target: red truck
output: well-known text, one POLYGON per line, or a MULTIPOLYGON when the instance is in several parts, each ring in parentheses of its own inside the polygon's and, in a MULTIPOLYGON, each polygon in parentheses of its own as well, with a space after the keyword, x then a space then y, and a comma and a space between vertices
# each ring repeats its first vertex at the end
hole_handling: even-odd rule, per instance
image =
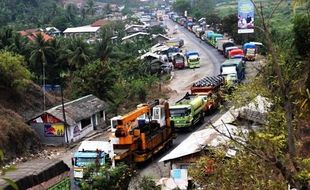
POLYGON ((219 75, 220 76, 207 76, 194 83, 193 84, 190 90, 191 90, 191 94, 194 95, 203 96, 205 101, 205 105, 204 109, 205 113, 210 113, 216 109, 218 108, 219 104, 223 101, 222 90, 222 86, 224 86, 225 81, 224 77, 219 75))

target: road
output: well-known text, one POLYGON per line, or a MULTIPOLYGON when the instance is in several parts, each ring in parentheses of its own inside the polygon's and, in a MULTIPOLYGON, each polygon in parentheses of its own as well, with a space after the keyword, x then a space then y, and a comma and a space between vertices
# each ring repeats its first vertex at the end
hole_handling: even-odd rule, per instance
MULTIPOLYGON (((171 34, 176 24, 172 21, 168 19, 164 19, 164 23, 169 29, 168 36, 173 37, 178 37, 184 40, 184 45, 183 50, 197 50, 200 55, 201 64, 200 68, 192 69, 173 70, 173 78, 167 86, 173 91, 169 96, 169 103, 173 103, 184 96, 186 92, 188 92, 193 82, 202 78, 205 76, 214 76, 220 74, 220 64, 226 59, 218 51, 201 40, 182 26, 178 26, 178 30, 177 34, 171 34)), ((144 168, 140 169, 137 178, 132 181, 136 181, 143 176, 150 176, 157 180, 163 177, 169 177, 170 168, 167 164, 165 167, 164 163, 158 163, 159 160, 164 156, 170 152, 168 151, 160 154, 154 158, 150 163, 145 165, 144 168)), ((172 150, 191 134, 187 132, 179 132, 176 139, 174 140, 173 145, 170 151, 172 150)), ((211 116, 205 117, 205 125, 197 126, 194 131, 199 130, 205 128, 207 123, 214 120, 220 116, 216 113, 211 116)), ((132 183, 129 189, 138 189, 132 183)))
MULTIPOLYGON (((170 97, 169 102, 172 103, 181 98, 189 89, 193 82, 202 78, 205 76, 212 76, 220 74, 220 63, 224 62, 224 57, 216 50, 212 47, 203 42, 192 33, 183 27, 179 26, 177 34, 172 34, 172 31, 176 24, 169 19, 165 19, 163 24, 166 24, 170 30, 168 34, 171 37, 178 37, 184 40, 184 44, 183 50, 196 50, 200 53, 201 67, 199 68, 193 69, 173 70, 173 78, 167 86, 173 91, 169 96, 170 97)), ((141 178, 141 176, 146 175, 151 176, 155 179, 159 179, 162 177, 169 177, 170 168, 162 163, 158 163, 158 160, 166 154, 170 152, 168 151, 160 154, 156 157, 152 159, 149 163, 146 163, 144 167, 139 169, 137 178, 141 178)), ((74 153, 77 149, 78 145, 74 148, 65 150, 59 153, 56 157, 61 159, 71 167, 71 159, 74 153)), ((184 132, 179 134, 178 132, 177 137, 174 141, 173 146, 170 151, 178 145, 187 137, 191 134, 184 132)), ((109 134, 106 132, 98 136, 90 138, 92 140, 108 140, 109 134)), ((205 118, 206 123, 218 116, 218 114, 213 114, 213 116, 209 116, 205 118)), ((205 127, 205 125, 197 126, 195 130, 199 130, 205 127)), ((130 189, 136 189, 132 184, 130 189)), ((73 187, 73 189, 78 189, 77 187, 73 187)), ((132 181, 137 181, 136 179, 132 181)))

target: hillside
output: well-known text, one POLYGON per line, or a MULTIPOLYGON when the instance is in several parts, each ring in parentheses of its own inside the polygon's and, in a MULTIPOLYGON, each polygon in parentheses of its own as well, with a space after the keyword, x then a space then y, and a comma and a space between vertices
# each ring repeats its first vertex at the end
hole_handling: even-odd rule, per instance
MULTIPOLYGON (((42 112, 42 104, 43 100, 42 96, 42 92, 39 86, 31 83, 27 89, 21 94, 17 93, 14 91, 3 86, 0 86, 0 149, 4 150, 6 159, 6 161, 10 160, 13 158, 29 153, 33 153, 39 150, 40 146, 40 141, 35 133, 25 122, 36 115, 42 112)), ((47 108, 60 103, 60 98, 47 94, 46 101, 47 99, 47 108)))

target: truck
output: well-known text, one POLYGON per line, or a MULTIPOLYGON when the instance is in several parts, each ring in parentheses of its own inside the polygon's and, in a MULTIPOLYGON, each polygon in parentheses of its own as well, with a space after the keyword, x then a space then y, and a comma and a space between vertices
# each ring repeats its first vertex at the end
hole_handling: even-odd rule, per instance
POLYGON ((186 61, 186 60, 185 56, 181 53, 176 53, 173 57, 172 61, 174 68, 181 69, 185 68, 187 66, 186 61))
POLYGON ((224 75, 226 86, 227 84, 228 88, 233 87, 238 83, 245 78, 245 67, 243 59, 239 59, 228 59, 221 64, 220 68, 220 72, 223 77, 224 75))
POLYGON ((246 43, 243 45, 243 49, 245 56, 244 56, 246 61, 254 61, 256 56, 256 45, 253 43, 246 43))
POLYGON ((204 108, 205 102, 202 96, 192 96, 188 93, 186 93, 186 95, 175 103, 175 105, 171 106, 170 109, 171 120, 172 122, 173 120, 175 129, 186 129, 191 131, 197 123, 203 123, 204 119, 204 108))
POLYGON ((214 47, 216 46, 217 40, 223 39, 223 35, 221 34, 215 33, 213 33, 209 35, 207 39, 207 42, 214 47))
POLYGON ((188 51, 184 53, 186 54, 185 55, 187 63, 189 68, 199 68, 200 66, 200 60, 199 53, 196 51, 188 51))
POLYGON ((192 96, 193 95, 204 97, 203 98, 205 102, 204 109, 205 114, 207 114, 211 113, 218 108, 218 107, 223 100, 222 90, 222 86, 224 86, 225 82, 225 80, 223 76, 219 75, 217 76, 207 76, 193 83, 193 84, 190 90, 192 96))
POLYGON ((229 59, 244 58, 244 53, 242 49, 238 48, 236 49, 232 49, 231 52, 230 50, 228 55, 229 59))
POLYGON ((143 104, 139 104, 136 109, 120 117, 116 118, 116 122, 111 122, 116 125, 112 127, 114 132, 111 132, 110 142, 111 142, 113 149, 111 159, 116 162, 126 162, 132 164, 137 164, 142 163, 153 157, 157 153, 161 150, 172 145, 173 139, 173 124, 170 120, 169 103, 166 101, 155 100, 155 101, 143 104))
POLYGON ((93 164, 99 164, 100 166, 104 165, 108 162, 109 156, 111 152, 111 145, 109 142, 105 141, 83 141, 76 152, 74 154, 72 160, 73 170, 73 174, 74 180, 78 185, 79 181, 83 179, 84 173, 85 168, 93 164))
POLYGON ((201 39, 206 42, 207 42, 208 38, 214 33, 212 30, 206 30, 204 34, 202 35, 201 39))
POLYGON ((216 47, 219 52, 223 52, 224 46, 222 45, 229 43, 227 42, 232 42, 232 40, 230 39, 226 39, 222 38, 224 39, 217 40, 216 47))

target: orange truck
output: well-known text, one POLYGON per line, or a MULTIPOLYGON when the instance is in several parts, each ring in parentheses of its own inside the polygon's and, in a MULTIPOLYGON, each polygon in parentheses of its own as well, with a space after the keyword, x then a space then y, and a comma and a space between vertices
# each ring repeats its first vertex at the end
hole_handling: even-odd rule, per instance
POLYGON ((219 104, 223 101, 222 88, 225 82, 225 80, 223 76, 217 75, 219 76, 207 76, 203 78, 198 81, 194 82, 190 90, 191 90, 191 94, 194 95, 203 96, 205 101, 205 104, 204 109, 205 113, 210 113, 216 109, 218 108, 219 104))
POLYGON ((164 101, 160 103, 158 99, 152 103, 142 104, 138 105, 136 109, 122 116, 115 117, 115 121, 112 121, 113 124, 112 129, 112 136, 110 139, 113 144, 114 157, 113 158, 116 162, 121 161, 132 163, 142 163, 151 158, 155 154, 161 150, 172 145, 173 133, 171 124, 170 119, 169 106, 168 102, 164 101))

